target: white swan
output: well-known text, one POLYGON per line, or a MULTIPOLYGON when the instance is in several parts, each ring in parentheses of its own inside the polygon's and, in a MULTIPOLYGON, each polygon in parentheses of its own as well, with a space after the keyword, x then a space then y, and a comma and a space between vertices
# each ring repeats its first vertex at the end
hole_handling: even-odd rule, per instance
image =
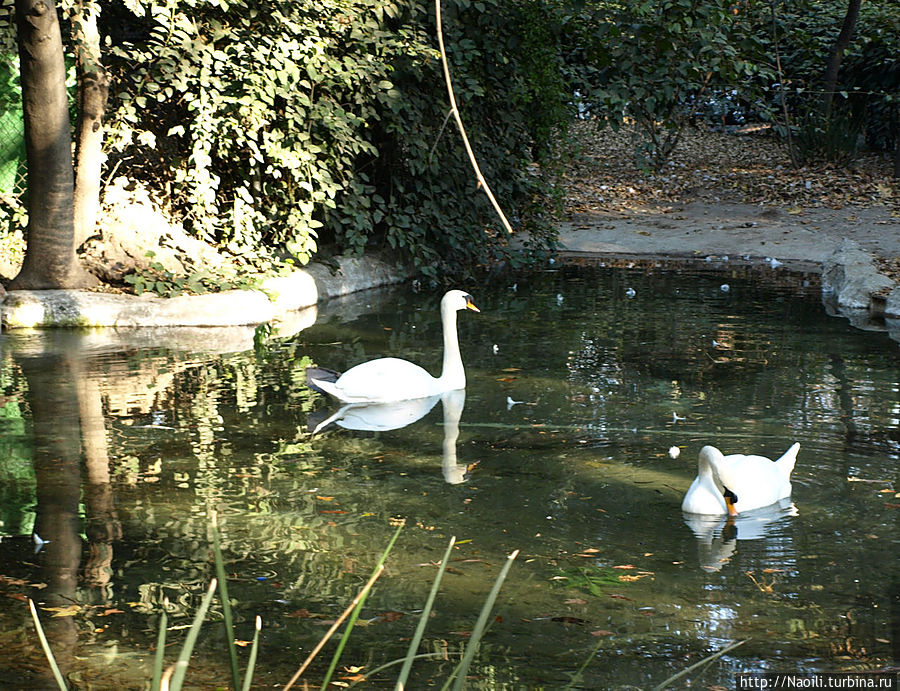
POLYGON ((466 383, 465 372, 460 353, 456 324, 456 312, 463 309, 479 312, 470 295, 460 290, 450 290, 441 299, 441 313, 444 346, 442 374, 437 379, 420 366, 399 358, 381 358, 360 364, 341 374, 318 368, 307 368, 307 383, 314 389, 331 395, 344 403, 385 403, 429 397, 465 387, 466 383))
POLYGON ((774 462, 762 456, 737 454, 725 456, 714 446, 704 446, 699 453, 698 473, 685 496, 682 505, 682 510, 688 513, 718 515, 726 514, 737 515, 738 511, 746 511, 770 505, 791 495, 790 475, 795 464, 799 443, 794 443, 783 456, 774 462))

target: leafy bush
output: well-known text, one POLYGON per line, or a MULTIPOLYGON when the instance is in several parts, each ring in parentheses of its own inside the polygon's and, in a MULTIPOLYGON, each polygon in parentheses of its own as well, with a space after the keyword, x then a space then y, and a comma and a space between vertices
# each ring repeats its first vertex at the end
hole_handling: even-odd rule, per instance
MULTIPOLYGON (((389 248, 427 274, 470 267, 503 254, 506 238, 496 229, 493 212, 476 187, 456 131, 446 122, 447 100, 434 40, 434 15, 420 3, 373 0, 310 0, 287 4, 256 0, 163 3, 154 1, 129 5, 136 16, 111 26, 114 48, 110 66, 120 85, 109 140, 117 158, 170 197, 173 209, 196 234, 240 252, 249 247, 285 251, 305 263, 322 244, 334 245, 337 251, 357 253, 370 246, 389 248)), ((553 44, 540 34, 555 9, 550 3, 453 0, 445 3, 445 37, 463 119, 494 192, 522 221, 541 194, 541 179, 528 174, 525 166, 544 151, 565 109, 567 87, 553 66, 553 44), (547 46, 546 59, 536 64, 535 41, 547 46)))
POLYGON ((770 72, 765 64, 752 59, 760 48, 754 34, 746 29, 751 18, 743 5, 727 0, 668 0, 664 2, 622 3, 595 3, 588 14, 582 13, 579 21, 589 32, 581 38, 588 52, 585 61, 585 108, 609 126, 618 127, 626 117, 633 120, 642 136, 635 146, 639 161, 649 167, 659 167, 676 146, 682 128, 689 122, 704 93, 711 89, 719 93, 770 72))

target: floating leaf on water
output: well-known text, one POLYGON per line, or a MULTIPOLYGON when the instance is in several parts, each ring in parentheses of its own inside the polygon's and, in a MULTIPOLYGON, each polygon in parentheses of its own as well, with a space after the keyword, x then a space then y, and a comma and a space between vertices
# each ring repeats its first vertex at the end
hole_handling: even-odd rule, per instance
POLYGON ((81 611, 81 606, 77 605, 70 605, 66 607, 52 607, 42 608, 53 613, 52 617, 65 617, 74 616, 81 611))
POLYGON ((620 582, 634 582, 640 580, 650 574, 623 574, 617 577, 620 582))
POLYGON ((587 620, 575 617, 569 616, 554 616, 556 617, 551 617, 551 621, 559 623, 571 624, 584 625, 588 623, 587 620))
POLYGON ((397 621, 403 618, 404 616, 403 612, 393 611, 390 611, 379 614, 373 618, 373 621, 386 622, 392 622, 397 621))
POLYGON ((597 637, 603 637, 615 635, 613 631, 605 630, 595 630, 590 632, 591 635, 597 637))

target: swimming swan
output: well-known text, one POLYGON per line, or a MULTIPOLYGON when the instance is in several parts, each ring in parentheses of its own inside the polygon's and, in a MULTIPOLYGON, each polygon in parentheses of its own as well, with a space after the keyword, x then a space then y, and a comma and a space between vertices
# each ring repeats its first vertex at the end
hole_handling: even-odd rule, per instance
POLYGON ((799 443, 794 443, 783 456, 774 462, 762 456, 737 454, 725 456, 714 446, 704 446, 699 453, 698 473, 685 496, 682 505, 682 510, 687 513, 717 515, 727 514, 737 515, 738 511, 746 511, 770 505, 791 495, 790 475, 795 464, 799 443))
POLYGON ((465 372, 459 348, 456 323, 456 312, 465 309, 479 312, 470 295, 460 290, 449 290, 441 300, 441 313, 444 347, 442 375, 436 379, 420 366, 399 358, 381 358, 360 364, 341 374, 320 368, 307 368, 307 383, 311 388, 333 396, 344 403, 384 403, 429 397, 465 387, 466 381, 465 372))

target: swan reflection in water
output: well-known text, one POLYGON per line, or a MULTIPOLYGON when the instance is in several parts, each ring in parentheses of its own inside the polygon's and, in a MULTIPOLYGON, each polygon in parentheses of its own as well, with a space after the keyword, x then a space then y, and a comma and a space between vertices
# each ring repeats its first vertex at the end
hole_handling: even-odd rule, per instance
POLYGON ((798 515, 798 510, 789 498, 785 498, 774 504, 742 513, 736 516, 720 516, 683 513, 684 522, 693 532, 697 540, 699 565, 702 570, 709 572, 719 571, 729 560, 736 551, 738 541, 759 540, 781 535, 782 519, 798 515))
MULTIPOLYGON (((312 433, 317 434, 333 423, 345 429, 359 431, 388 431, 403 428, 420 419, 430 412, 438 401, 442 401, 443 413, 442 471, 446 483, 459 484, 467 480, 468 468, 467 464, 458 464, 456 444, 459 434, 459 424, 465 403, 465 389, 459 389, 428 397, 388 403, 350 403, 343 406, 336 412, 314 426, 312 433)), ((311 417, 309 423, 312 428, 315 421, 311 417)))

